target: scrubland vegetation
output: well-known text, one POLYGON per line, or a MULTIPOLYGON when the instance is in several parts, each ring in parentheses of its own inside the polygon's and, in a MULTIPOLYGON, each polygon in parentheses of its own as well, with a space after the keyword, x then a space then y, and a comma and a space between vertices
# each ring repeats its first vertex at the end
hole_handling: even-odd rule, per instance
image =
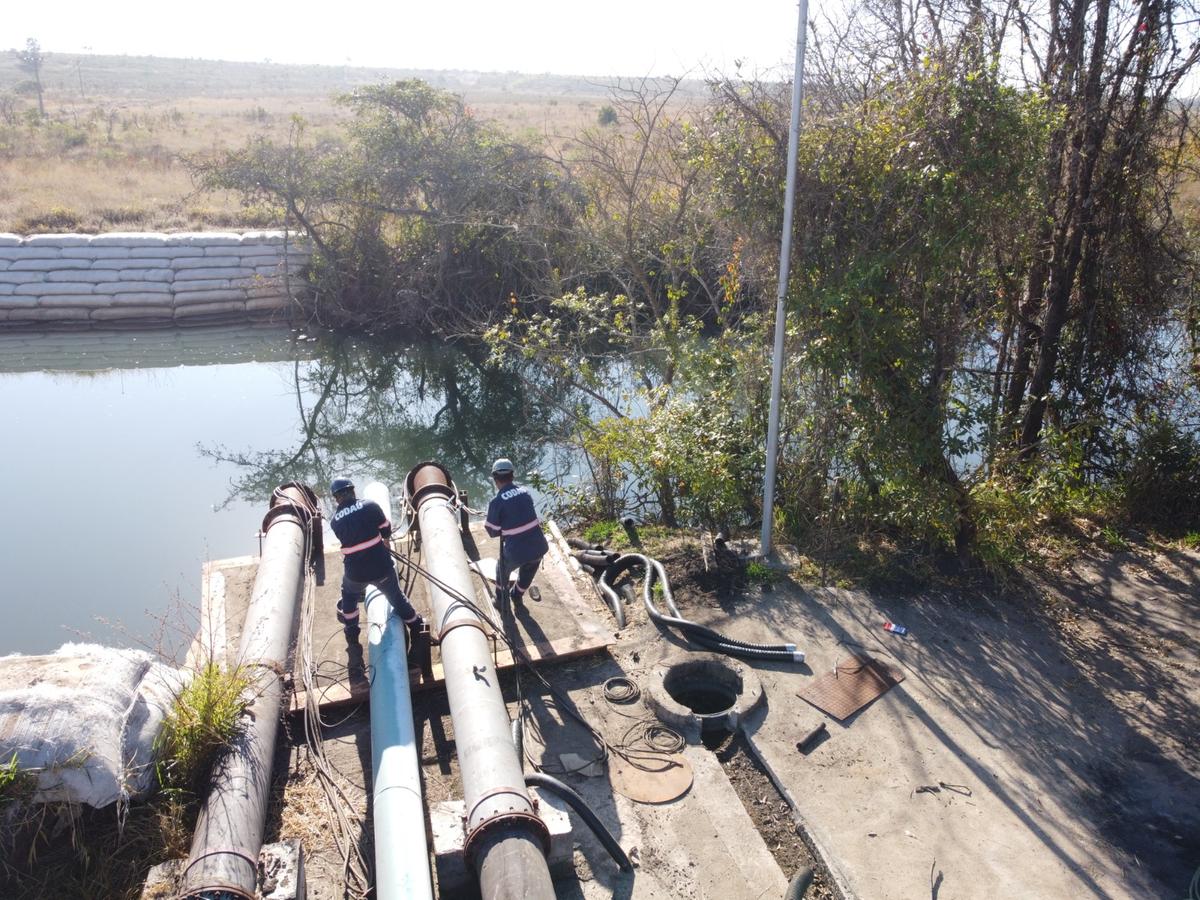
MULTIPOLYGON (((157 230, 282 226, 285 220, 272 208, 247 208, 234 193, 199 193, 185 161, 193 155, 240 146, 253 137, 286 138, 295 116, 304 118, 309 136, 334 135, 347 114, 333 102, 337 93, 415 73, 342 67, 298 66, 44 53, 45 117, 40 116, 28 72, 21 69, 15 52, 0 53, 0 231, 31 233, 62 231, 157 230)), ((606 95, 603 85, 551 76, 421 73, 433 83, 467 92, 474 113, 517 134, 551 136, 571 133, 579 124, 594 121, 606 95)))
MULTIPOLYGON (((1131 535, 1181 536, 1200 527, 1200 444, 1197 440, 1194 166, 1197 154, 1187 87, 1198 59, 1195 17, 1182 4, 1117 6, 1106 0, 1053 0, 1047 5, 853 6, 839 29, 815 26, 799 163, 778 515, 781 536, 878 570, 918 574, 948 563, 1003 574, 1092 540, 1112 545, 1131 535)), ((672 523, 751 528, 759 514, 771 325, 784 178, 790 84, 730 75, 699 82, 629 80, 507 107, 473 85, 359 72, 334 101, 309 100, 307 75, 268 101, 222 84, 218 99, 196 104, 147 94, 119 144, 118 178, 179 179, 187 172, 197 190, 175 212, 142 181, 91 208, 93 225, 103 209, 145 205, 144 225, 286 224, 306 231, 316 247, 311 314, 336 327, 484 337, 496 364, 558 405, 565 439, 581 453, 591 477, 581 486, 541 485, 578 518, 611 519, 631 509, 672 523), (171 161, 158 176, 129 161, 160 146, 171 161)), ((87 155, 97 167, 108 138, 104 119, 33 121, 29 100, 5 134, 39 134, 48 161, 87 155), (55 136, 74 127, 88 135, 74 151, 55 136)), ((37 156, 8 150, 3 191, 11 225, 50 213, 48 195, 26 208, 12 174, 37 156)))

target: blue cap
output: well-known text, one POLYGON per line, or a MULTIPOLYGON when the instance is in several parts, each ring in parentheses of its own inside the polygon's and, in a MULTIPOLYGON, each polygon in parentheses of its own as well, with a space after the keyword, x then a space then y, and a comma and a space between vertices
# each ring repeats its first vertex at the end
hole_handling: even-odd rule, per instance
POLYGON ((354 490, 354 483, 348 478, 344 477, 334 478, 330 485, 330 493, 335 496, 340 493, 354 490))

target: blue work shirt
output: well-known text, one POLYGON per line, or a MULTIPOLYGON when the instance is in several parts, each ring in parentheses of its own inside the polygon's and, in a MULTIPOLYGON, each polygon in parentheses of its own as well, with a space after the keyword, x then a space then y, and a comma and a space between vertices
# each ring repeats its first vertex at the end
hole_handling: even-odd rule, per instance
POLYGON ((384 577, 394 568, 388 548, 383 539, 391 535, 391 526, 381 507, 375 502, 364 499, 355 499, 340 505, 330 520, 331 527, 342 546, 346 575, 355 581, 368 582, 384 577))
POLYGON ((503 487, 489 504, 485 525, 488 534, 493 537, 500 536, 502 540, 502 552, 504 563, 512 569, 539 558, 547 552, 548 546, 546 539, 540 528, 540 520, 535 509, 533 499, 526 488, 515 484, 510 484, 503 487))

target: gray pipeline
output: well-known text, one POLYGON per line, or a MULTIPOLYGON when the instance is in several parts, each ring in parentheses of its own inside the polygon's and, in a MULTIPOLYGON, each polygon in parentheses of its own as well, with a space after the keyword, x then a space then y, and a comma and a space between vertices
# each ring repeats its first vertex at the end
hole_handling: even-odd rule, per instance
POLYGON ((489 638, 477 614, 464 599, 477 597, 465 548, 450 474, 439 463, 427 462, 416 465, 406 477, 407 492, 415 511, 426 558, 432 616, 431 626, 440 643, 446 690, 454 732, 466 810, 466 839, 463 853, 478 875, 481 896, 487 900, 555 900, 546 858, 549 847, 549 832, 533 806, 511 733, 511 724, 493 663, 489 638))
POLYGON ((242 630, 238 658, 251 677, 251 701, 243 714, 245 728, 233 745, 220 757, 213 771, 210 790, 199 814, 179 896, 188 900, 208 900, 213 896, 252 899, 257 896, 258 870, 283 692, 283 678, 294 633, 306 557, 311 558, 320 525, 316 496, 302 484, 290 483, 276 489, 262 527, 264 533, 261 556, 242 630))

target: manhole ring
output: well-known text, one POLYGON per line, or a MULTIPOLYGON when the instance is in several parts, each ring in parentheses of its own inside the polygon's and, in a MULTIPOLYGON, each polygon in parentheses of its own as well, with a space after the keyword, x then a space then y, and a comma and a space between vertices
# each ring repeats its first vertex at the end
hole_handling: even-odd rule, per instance
POLYGON ((713 730, 736 730, 745 716, 763 700, 762 684, 752 669, 738 661, 719 654, 697 653, 665 660, 653 670, 647 696, 649 704, 660 719, 680 732, 690 742, 699 744, 701 732, 713 730))

